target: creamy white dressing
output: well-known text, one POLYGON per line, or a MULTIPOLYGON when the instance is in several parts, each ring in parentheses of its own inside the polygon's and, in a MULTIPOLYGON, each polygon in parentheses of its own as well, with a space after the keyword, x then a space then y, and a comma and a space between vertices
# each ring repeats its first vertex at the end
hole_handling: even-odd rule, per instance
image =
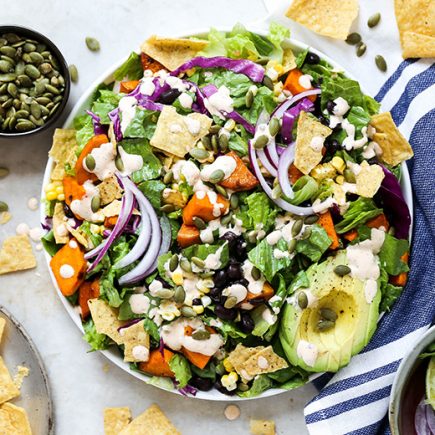
POLYGON ((372 302, 376 295, 378 290, 378 285, 376 280, 372 279, 368 279, 365 283, 364 287, 364 291, 366 300, 368 304, 372 303, 372 302))
POLYGON ((121 132, 124 134, 127 128, 134 117, 136 113, 137 101, 135 97, 131 96, 127 96, 120 99, 118 106, 120 111, 121 117, 121 132))
POLYGON ((112 176, 116 172, 116 167, 114 161, 116 154, 116 149, 111 142, 100 145, 99 147, 93 149, 89 154, 94 158, 95 164, 95 168, 92 170, 89 169, 86 164, 86 159, 84 159, 82 164, 84 169, 89 172, 95 174, 99 180, 104 180, 112 176))
POLYGON ((179 91, 179 92, 183 92, 187 90, 187 87, 185 83, 179 78, 175 76, 167 76, 165 80, 166 84, 167 84, 173 89, 175 89, 179 91))
POLYGON ((67 264, 63 264, 60 268, 59 272, 61 277, 65 279, 68 279, 74 276, 75 272, 73 267, 71 265, 67 264))
POLYGON ((340 97, 338 97, 333 101, 335 104, 333 111, 334 116, 343 116, 349 111, 350 107, 348 103, 344 98, 340 97))
POLYGON ((243 262, 242 266, 242 270, 244 278, 248 281, 248 288, 249 292, 256 295, 261 293, 262 292, 265 281, 266 280, 262 277, 258 280, 254 279, 252 275, 252 270, 254 266, 248 259, 243 262))
POLYGON ((222 119, 225 119, 221 112, 225 112, 229 113, 233 111, 233 106, 234 102, 230 95, 229 89, 225 86, 220 86, 218 91, 209 97, 204 99, 205 106, 212 116, 214 115, 222 119))
POLYGON ((345 131, 348 136, 343 140, 342 145, 347 151, 354 149, 358 149, 364 146, 368 142, 367 131, 367 127, 363 127, 361 130, 362 136, 360 139, 355 139, 356 127, 346 119, 340 124, 345 131))
POLYGON ((181 125, 175 122, 174 122, 169 125, 169 129, 171 133, 175 134, 179 133, 183 131, 183 129, 181 125))
POLYGON ((141 362, 148 361, 149 357, 149 349, 146 347, 142 345, 137 345, 133 347, 132 351, 132 355, 135 360, 139 362, 141 362))
POLYGON ((271 325, 275 324, 277 320, 277 316, 272 312, 272 310, 266 307, 265 308, 262 313, 262 317, 264 321, 270 325, 271 325))
POLYGON ((325 212, 336 203, 336 202, 333 197, 329 197, 322 201, 318 199, 315 200, 312 205, 313 211, 316 213, 321 213, 325 212))
POLYGON ((311 140, 311 141, 309 146, 316 152, 321 152, 323 147, 325 138, 321 136, 314 136, 311 140))
POLYGON ((273 254, 274 258, 280 260, 278 259, 289 258, 292 256, 289 251, 283 251, 279 249, 275 248, 273 251, 273 254))
POLYGON ((153 297, 157 297, 158 296, 157 293, 158 291, 163 289, 163 284, 158 280, 154 280, 148 287, 148 289, 150 293, 153 297))
POLYGON ((63 222, 56 227, 56 233, 60 236, 66 236, 68 234, 68 230, 65 224, 63 222))
POLYGON ((314 366, 317 359, 318 354, 318 350, 316 346, 315 345, 304 340, 300 340, 298 343, 297 349, 297 353, 298 357, 302 359, 306 365, 312 367, 314 366))
POLYGON ((193 99, 192 96, 187 93, 183 92, 184 93, 180 94, 179 99, 180 105, 184 108, 189 109, 191 108, 193 103, 193 99))
POLYGON ((85 191, 85 195, 81 199, 77 199, 72 201, 70 207, 73 213, 85 220, 92 222, 99 222, 105 219, 101 215, 93 212, 91 206, 92 199, 97 196, 99 196, 99 190, 96 186, 95 187, 89 179, 83 185, 85 191))
POLYGON ((300 86, 301 86, 306 89, 311 89, 312 87, 312 82, 313 78, 312 76, 308 74, 305 74, 300 76, 298 81, 300 86))
POLYGON ((237 299, 237 303, 241 302, 246 298, 248 291, 246 287, 240 284, 234 284, 230 286, 225 288, 222 292, 223 295, 229 297, 234 297, 237 299))
POLYGON ((365 159, 369 159, 374 157, 377 155, 375 149, 375 145, 378 145, 374 142, 370 142, 364 149, 362 153, 362 155, 365 159))
POLYGON ((129 301, 130 307, 132 312, 136 314, 144 314, 148 312, 150 307, 150 299, 143 294, 133 294, 132 296, 131 294, 129 301))
POLYGON ((121 175, 126 175, 130 176, 132 173, 142 169, 143 165, 143 159, 141 155, 131 154, 127 153, 122 147, 118 147, 118 151, 122 161, 124 168, 121 175))
POLYGON ((269 130, 268 124, 264 123, 260 123, 256 128, 255 134, 253 139, 252 140, 252 141, 254 144, 258 137, 262 136, 266 136, 268 139, 268 143, 271 141, 272 137, 269 130))
POLYGON ((211 175, 216 171, 221 169, 224 173, 224 180, 230 177, 233 173, 236 168, 237 164, 234 158, 227 156, 218 156, 214 162, 210 164, 204 165, 201 171, 201 179, 204 181, 209 181, 211 175))
POLYGON ((224 244, 214 253, 212 253, 207 256, 204 261, 205 267, 207 269, 216 270, 220 268, 222 264, 221 261, 221 256, 223 248, 226 245, 224 244))
POLYGON ((150 96, 154 93, 155 89, 155 85, 152 77, 144 77, 141 82, 140 89, 140 93, 147 96, 150 96))
POLYGON ((257 360, 257 364, 260 369, 264 370, 268 368, 269 367, 269 363, 267 359, 264 356, 260 355, 257 360))
POLYGON ((78 245, 76 241, 74 240, 70 240, 68 244, 70 248, 75 249, 79 248, 78 247, 78 245))
POLYGON ((200 133, 201 128, 201 124, 199 120, 192 117, 187 116, 183 118, 185 124, 188 130, 191 135, 196 136, 200 133))
POLYGON ((268 244, 272 246, 278 243, 278 242, 282 237, 282 232, 279 230, 275 230, 266 236, 266 240, 268 244))
POLYGON ((210 334, 209 338, 205 340, 195 340, 193 337, 185 335, 185 327, 190 326, 194 331, 205 329, 205 324, 200 319, 196 318, 192 319, 180 318, 169 324, 161 327, 161 336, 166 345, 173 350, 177 351, 184 348, 192 352, 200 353, 204 355, 211 356, 217 352, 224 342, 220 334, 210 334))

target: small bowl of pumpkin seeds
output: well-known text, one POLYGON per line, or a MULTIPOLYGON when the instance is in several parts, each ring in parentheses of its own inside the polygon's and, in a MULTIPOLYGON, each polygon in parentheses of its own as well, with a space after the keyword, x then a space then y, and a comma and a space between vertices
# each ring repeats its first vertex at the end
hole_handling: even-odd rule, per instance
POLYGON ((67 64, 59 49, 45 36, 33 30, 19 26, 0 26, 0 137, 19 137, 39 132, 47 128, 57 120, 67 104, 70 90, 70 76, 67 64))

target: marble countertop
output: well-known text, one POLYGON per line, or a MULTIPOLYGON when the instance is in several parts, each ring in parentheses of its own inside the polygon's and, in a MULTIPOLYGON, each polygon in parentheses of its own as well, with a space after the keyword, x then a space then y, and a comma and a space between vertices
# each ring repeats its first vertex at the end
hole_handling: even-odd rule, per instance
MULTIPOLYGON (((238 403, 241 409, 241 417, 236 421, 228 422, 223 414, 226 403, 201 401, 180 397, 145 384, 110 363, 100 353, 87 353, 89 347, 64 309, 50 281, 42 253, 37 253, 38 269, 0 276, 0 303, 14 314, 31 335, 42 356, 48 373, 54 401, 55 419, 55 433, 60 435, 103 434, 103 411, 104 407, 129 406, 135 416, 155 401, 184 434, 220 434, 226 431, 239 434, 249 434, 249 418, 272 419, 276 421, 278 434, 304 434, 303 406, 314 394, 314 387, 310 385, 275 397, 238 403)), ((6 0, 0 0, 1 24, 21 24, 42 32, 54 41, 65 55, 67 62, 76 64, 80 75, 79 84, 73 85, 69 103, 69 110, 85 89, 111 65, 137 47, 144 38, 152 33, 169 34, 182 33, 198 27, 231 26, 237 21, 248 23, 259 20, 267 14, 261 0, 201 0, 156 1, 146 0, 95 0, 91 2, 86 0, 46 0, 39 2, 28 0, 17 0, 6 4, 6 0), (85 36, 95 36, 101 42, 101 51, 96 54, 87 50, 84 42, 85 36)), ((8 202, 13 218, 9 223, 0 227, 0 241, 14 233, 17 225, 23 221, 33 227, 38 225, 38 212, 27 208, 28 198, 39 196, 52 130, 33 138, 12 140, 0 139, 0 166, 7 166, 12 173, 0 182, 0 199, 8 202)))

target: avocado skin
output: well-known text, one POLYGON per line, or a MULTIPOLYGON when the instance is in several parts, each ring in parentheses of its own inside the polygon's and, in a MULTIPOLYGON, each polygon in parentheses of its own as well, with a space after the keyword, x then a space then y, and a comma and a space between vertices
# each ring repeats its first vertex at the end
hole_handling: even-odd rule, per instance
POLYGON ((335 372, 348 364, 352 356, 358 353, 367 345, 376 329, 379 316, 379 306, 381 295, 378 281, 378 290, 372 302, 367 303, 364 288, 364 282, 349 275, 341 277, 334 273, 334 268, 341 264, 347 265, 346 251, 339 251, 335 257, 330 257, 322 263, 311 266, 307 271, 311 292, 318 300, 302 311, 296 304, 286 303, 280 325, 280 340, 285 353, 290 363, 311 372, 335 372), (322 307, 332 308, 338 316, 335 326, 327 331, 321 332, 317 330, 316 325, 319 319, 319 311, 322 307), (300 340, 304 340, 316 346, 318 350, 318 356, 313 366, 309 366, 297 355, 297 348, 300 340))

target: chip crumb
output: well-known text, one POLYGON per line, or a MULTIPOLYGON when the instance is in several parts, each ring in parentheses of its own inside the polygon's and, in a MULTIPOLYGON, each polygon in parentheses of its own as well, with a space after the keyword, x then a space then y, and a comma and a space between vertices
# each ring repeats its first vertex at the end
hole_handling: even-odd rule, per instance
POLYGON ((117 407, 113 408, 104 408, 104 435, 118 435, 122 430, 128 426, 132 418, 130 409, 127 407, 117 407))
POLYGON ((362 197, 371 198, 376 194, 380 187, 385 175, 380 165, 370 165, 365 161, 363 161, 360 166, 361 169, 356 176, 356 188, 357 194, 362 197))
POLYGON ((239 418, 241 413, 240 410, 240 408, 236 405, 231 404, 225 407, 224 414, 225 416, 228 420, 233 421, 239 418))
POLYGON ((4 240, 0 253, 0 275, 3 274, 29 269, 36 267, 36 259, 32 251, 32 248, 28 236, 23 234, 24 235, 10 236, 4 240))
POLYGON ((104 363, 103 366, 103 372, 108 373, 110 370, 110 365, 108 363, 104 363))
POLYGON ((250 422, 250 433, 253 435, 275 435, 276 433, 275 426, 275 422, 272 420, 257 420, 251 419, 250 422))
POLYGON ((0 213, 0 224, 3 225, 10 221, 12 217, 12 214, 10 212, 6 211, 0 213))
POLYGON ((29 376, 30 372, 29 368, 24 366, 19 365, 18 367, 17 365, 17 372, 15 375, 13 380, 17 388, 21 389, 22 384, 25 377, 29 376))

